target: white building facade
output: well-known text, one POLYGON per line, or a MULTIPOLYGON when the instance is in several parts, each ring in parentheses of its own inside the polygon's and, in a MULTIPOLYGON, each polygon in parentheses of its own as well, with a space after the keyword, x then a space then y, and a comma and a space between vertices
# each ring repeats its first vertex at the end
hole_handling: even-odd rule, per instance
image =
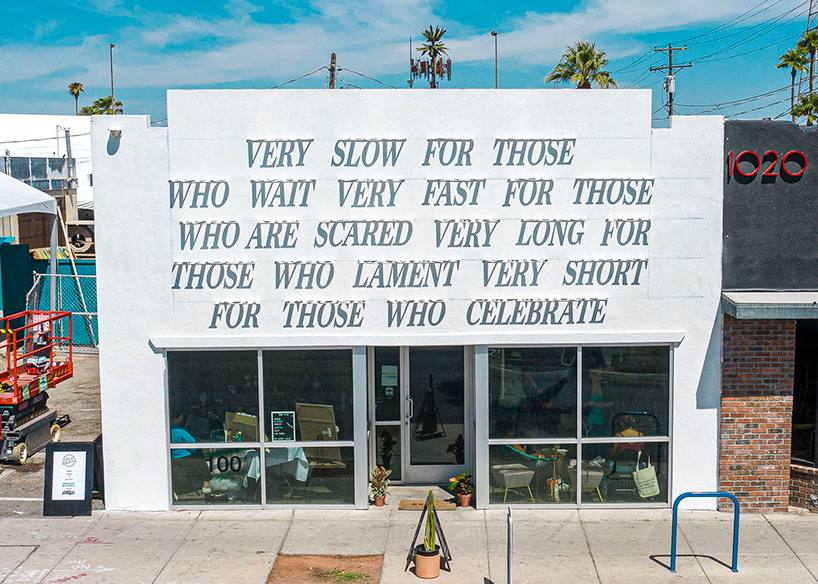
POLYGON ((651 129, 650 92, 557 90, 291 91, 169 91, 167 128, 151 128, 147 117, 97 117, 92 121, 102 398, 107 508, 142 510, 211 506, 368 505, 368 475, 374 465, 384 465, 403 484, 437 484, 464 470, 475 475, 476 505, 611 506, 665 506, 683 491, 717 488, 718 440, 723 119, 713 116, 676 118, 669 129, 651 129), (653 490, 635 485, 633 471, 656 474, 653 490))

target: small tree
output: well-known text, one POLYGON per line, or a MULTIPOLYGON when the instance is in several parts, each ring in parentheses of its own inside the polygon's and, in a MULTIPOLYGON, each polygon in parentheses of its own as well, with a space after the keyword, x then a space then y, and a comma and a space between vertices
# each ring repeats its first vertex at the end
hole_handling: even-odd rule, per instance
POLYGON ((583 89, 590 89, 593 83, 602 88, 613 88, 617 87, 616 81, 612 79, 609 72, 604 70, 608 63, 606 52, 595 48, 595 43, 590 41, 577 41, 572 45, 568 45, 559 62, 544 80, 544 84, 551 83, 558 84, 562 82, 576 83, 576 88, 583 89))
POLYGON ((449 50, 443 43, 442 38, 447 31, 438 27, 433 28, 431 24, 427 29, 422 30, 422 35, 425 41, 421 46, 416 49, 423 55, 430 57, 431 62, 430 81, 430 88, 437 88, 436 78, 438 70, 438 62, 442 60, 442 56, 447 55, 449 50))
POLYGON ((78 101, 80 94, 85 91, 84 85, 80 82, 71 82, 68 87, 68 91, 75 99, 75 109, 76 115, 79 115, 78 101))
POLYGON ((79 110, 79 115, 108 115, 123 114, 123 105, 121 101, 117 101, 112 105, 112 100, 111 96, 96 99, 91 106, 85 106, 79 110))
POLYGON ((807 121, 807 126, 812 126, 814 121, 818 118, 818 95, 814 94, 802 95, 792 111, 793 115, 799 117, 806 117, 807 121))

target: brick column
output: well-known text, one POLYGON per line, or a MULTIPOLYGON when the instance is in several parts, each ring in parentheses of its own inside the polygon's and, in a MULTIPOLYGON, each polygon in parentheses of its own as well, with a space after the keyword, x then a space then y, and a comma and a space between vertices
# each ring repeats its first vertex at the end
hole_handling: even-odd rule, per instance
MULTIPOLYGON (((723 323, 721 420, 720 443, 720 488, 734 493, 739 500, 743 511, 768 512, 787 512, 789 501, 791 430, 796 328, 796 320, 739 320, 724 314, 723 323)), ((731 505, 723 504, 725 510, 731 509, 731 505)))

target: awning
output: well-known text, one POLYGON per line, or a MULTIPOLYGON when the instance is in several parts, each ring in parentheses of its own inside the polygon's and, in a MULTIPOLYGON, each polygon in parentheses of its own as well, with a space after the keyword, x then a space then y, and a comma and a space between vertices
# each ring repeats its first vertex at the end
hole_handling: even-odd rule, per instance
POLYGON ((55 198, 5 174, 0 173, 0 217, 25 213, 45 213, 56 215, 57 209, 55 198))
POLYGON ((818 319, 818 290, 811 291, 725 291, 722 295, 724 313, 738 319, 818 319))

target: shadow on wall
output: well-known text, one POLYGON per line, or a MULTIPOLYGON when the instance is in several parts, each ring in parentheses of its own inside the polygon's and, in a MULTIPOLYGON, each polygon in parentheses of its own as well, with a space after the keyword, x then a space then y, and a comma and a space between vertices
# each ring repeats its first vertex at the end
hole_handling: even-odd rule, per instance
POLYGON ((709 341, 696 394, 697 409, 718 409, 720 405, 720 393, 721 351, 722 311, 720 302, 715 313, 709 341))

